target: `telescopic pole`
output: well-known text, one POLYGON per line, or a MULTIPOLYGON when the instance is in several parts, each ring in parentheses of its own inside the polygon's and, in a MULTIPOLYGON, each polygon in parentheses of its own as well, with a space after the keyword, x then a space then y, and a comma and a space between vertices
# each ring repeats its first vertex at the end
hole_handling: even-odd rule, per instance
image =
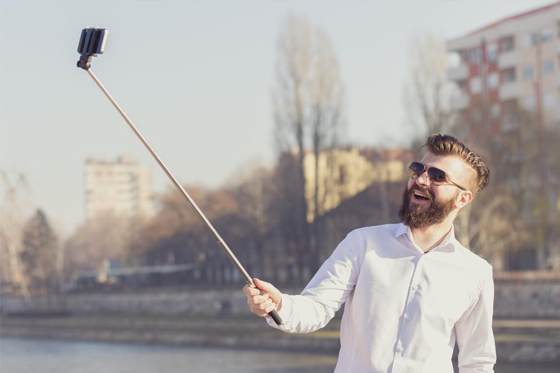
MULTIPOLYGON (((256 287, 253 282, 252 278, 245 269, 235 255, 210 222, 195 202, 166 166, 161 159, 148 143, 144 137, 139 131, 130 119, 95 75, 91 70, 90 66, 91 56, 96 54, 90 54, 87 64, 83 64, 84 54, 81 60, 82 64, 78 63, 78 66, 87 71, 91 77, 121 115, 126 122, 170 179, 175 186, 181 193, 187 201, 194 209, 198 216, 216 239, 218 244, 223 250, 231 261, 242 275, 245 280, 248 284, 256 287)), ((275 322, 278 326, 282 324, 282 320, 276 311, 272 311, 268 314, 275 322)))

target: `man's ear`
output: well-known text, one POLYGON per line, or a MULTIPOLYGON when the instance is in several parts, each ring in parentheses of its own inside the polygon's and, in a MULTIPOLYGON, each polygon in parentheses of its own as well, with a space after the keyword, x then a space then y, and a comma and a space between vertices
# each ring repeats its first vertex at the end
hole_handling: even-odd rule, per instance
POLYGON ((457 197, 456 202, 456 206, 460 209, 461 209, 467 205, 472 201, 473 197, 473 193, 470 191, 461 191, 457 197))

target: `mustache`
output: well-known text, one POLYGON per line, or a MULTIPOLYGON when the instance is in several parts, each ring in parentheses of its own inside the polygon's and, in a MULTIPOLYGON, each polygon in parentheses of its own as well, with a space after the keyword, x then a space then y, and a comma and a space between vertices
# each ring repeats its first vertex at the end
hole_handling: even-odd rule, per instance
POLYGON ((409 188, 408 192, 409 198, 412 198, 414 193, 414 191, 418 191, 425 195, 426 191, 431 201, 434 201, 435 199, 435 194, 430 190, 426 188, 422 188, 417 185, 418 184, 414 184, 409 188))

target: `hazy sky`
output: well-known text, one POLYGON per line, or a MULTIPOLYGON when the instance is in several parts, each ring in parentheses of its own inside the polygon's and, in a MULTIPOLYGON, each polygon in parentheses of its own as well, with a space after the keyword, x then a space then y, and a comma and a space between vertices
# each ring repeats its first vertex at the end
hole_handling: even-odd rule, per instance
POLYGON ((91 155, 112 160, 126 153, 153 167, 155 193, 165 191, 169 184, 163 173, 86 72, 75 67, 79 56, 76 51, 81 28, 97 26, 111 30, 105 53, 93 60, 92 69, 181 182, 218 186, 242 166, 256 162, 271 164, 274 158, 270 91, 274 84, 275 46, 283 20, 290 13, 306 16, 312 24, 323 27, 330 35, 337 51, 346 91, 347 140, 362 145, 399 145, 405 143, 409 135, 401 128, 404 122, 402 90, 407 78, 407 47, 414 34, 429 32, 447 39, 456 37, 494 20, 547 4, 552 1, 172 1, 1 1, 0 6, 0 167, 9 172, 24 172, 30 181, 32 204, 43 209, 64 236, 82 222, 84 214, 83 198, 85 159, 91 155))

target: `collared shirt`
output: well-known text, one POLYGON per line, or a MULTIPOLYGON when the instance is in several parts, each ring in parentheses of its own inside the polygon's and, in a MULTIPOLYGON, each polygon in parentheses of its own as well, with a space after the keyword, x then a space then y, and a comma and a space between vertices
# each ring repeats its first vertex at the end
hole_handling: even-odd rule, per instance
POLYGON ((300 295, 282 295, 282 308, 279 313, 285 323, 279 327, 268 317, 269 325, 287 332, 296 333, 312 332, 325 326, 344 302, 345 306, 340 333, 341 347, 335 372, 346 373, 453 373, 451 358, 456 341, 459 348, 459 373, 492 372, 496 360, 495 345, 492 328, 493 299, 494 295, 492 268, 487 262, 464 247, 456 240, 452 229, 440 245, 425 253, 414 242, 410 228, 401 223, 363 228, 353 231, 343 240, 300 295))

